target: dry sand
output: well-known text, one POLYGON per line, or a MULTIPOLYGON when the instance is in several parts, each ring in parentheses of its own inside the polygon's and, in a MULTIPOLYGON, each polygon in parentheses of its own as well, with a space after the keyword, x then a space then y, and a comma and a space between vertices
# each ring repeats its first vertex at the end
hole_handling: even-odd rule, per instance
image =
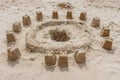
POLYGON ((0 26, 1 24, 0 33, 0 80, 119 80, 120 78, 120 26, 120 1, 118 0, 0 0, 0 26), (83 11, 87 11, 88 20, 87 20, 86 24, 89 26, 91 23, 92 18, 97 16, 100 17, 101 21, 101 27, 107 26, 111 29, 111 33, 110 37, 114 39, 113 50, 111 51, 107 51, 103 49, 100 46, 101 41, 102 43, 102 39, 99 35, 99 33, 100 29, 94 29, 93 27, 91 32, 94 36, 94 40, 92 43, 91 48, 87 53, 87 60, 85 65, 77 65, 74 60, 72 56, 73 55, 72 53, 69 57, 69 65, 68 69, 61 69, 57 66, 53 69, 47 69, 45 68, 44 59, 44 54, 36 53, 30 53, 26 51, 25 42, 25 36, 26 32, 31 28, 29 27, 23 27, 23 29, 21 33, 20 34, 16 34, 17 40, 16 44, 17 46, 20 50, 22 54, 21 58, 19 62, 13 62, 7 61, 7 53, 6 49, 7 49, 6 41, 6 37, 5 35, 7 30, 11 30, 12 28, 12 24, 17 21, 22 21, 22 16, 26 14, 30 15, 32 19, 32 23, 34 23, 30 26, 33 27, 38 24, 39 24, 35 19, 35 12, 41 10, 44 14, 44 21, 51 20, 51 16, 52 10, 56 9, 59 11, 60 15, 60 20, 65 20, 65 17, 66 9, 59 9, 56 5, 60 2, 68 2, 72 4, 73 8, 72 10, 74 15, 73 14, 74 18, 73 20, 78 20, 79 13, 83 11))

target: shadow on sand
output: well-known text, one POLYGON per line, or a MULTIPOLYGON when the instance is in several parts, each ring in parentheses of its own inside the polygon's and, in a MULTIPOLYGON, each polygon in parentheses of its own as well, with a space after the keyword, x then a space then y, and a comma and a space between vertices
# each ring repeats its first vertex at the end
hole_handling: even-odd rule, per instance
POLYGON ((20 58, 14 61, 8 60, 7 59, 8 64, 13 67, 17 64, 19 63, 20 58))
POLYGON ((83 68, 83 67, 87 66, 86 62, 81 64, 79 63, 76 64, 79 66, 79 68, 83 68))

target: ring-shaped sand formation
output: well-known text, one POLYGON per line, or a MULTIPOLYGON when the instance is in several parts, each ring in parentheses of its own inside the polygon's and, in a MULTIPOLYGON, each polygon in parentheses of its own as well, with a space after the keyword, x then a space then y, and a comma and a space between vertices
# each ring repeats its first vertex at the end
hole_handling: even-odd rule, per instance
POLYGON ((74 21, 49 21, 47 22, 41 23, 41 24, 35 27, 30 29, 26 35, 26 46, 30 51, 34 52, 38 52, 55 51, 68 51, 70 52, 75 51, 81 49, 81 50, 85 50, 87 49, 89 44, 90 44, 90 41, 91 37, 89 29, 85 23, 74 21))

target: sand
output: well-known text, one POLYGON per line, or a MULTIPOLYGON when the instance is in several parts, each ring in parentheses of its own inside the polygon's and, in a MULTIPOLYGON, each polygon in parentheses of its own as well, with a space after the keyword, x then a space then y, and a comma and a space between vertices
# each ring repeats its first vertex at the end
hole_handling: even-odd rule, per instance
POLYGON ((119 80, 120 78, 120 26, 120 1, 118 0, 33 0, 4 0, 0 0, 0 26, 1 24, 0 33, 0 80, 119 80), (82 65, 77 65, 75 62, 72 54, 69 55, 69 67, 66 69, 61 69, 56 65, 55 69, 46 69, 45 67, 44 58, 44 54, 38 53, 30 53, 26 51, 25 42, 25 35, 28 30, 32 27, 39 24, 40 23, 35 20, 35 12, 41 10, 44 14, 44 21, 52 20, 51 17, 52 10, 58 10, 60 14, 60 20, 66 20, 65 17, 65 13, 68 11, 65 9, 61 9, 56 6, 59 2, 70 2, 73 7, 72 11, 73 11, 74 20, 78 20, 79 15, 81 11, 86 11, 87 13, 88 18, 86 23, 89 27, 90 26, 92 19, 97 16, 100 17, 101 23, 101 27, 100 29, 91 28, 91 32, 94 37, 91 47, 86 54, 87 54, 87 59, 86 64, 82 65), (22 27, 22 32, 16 35, 17 40, 16 45, 20 50, 22 54, 21 58, 19 62, 11 62, 7 60, 7 51, 6 36, 6 31, 12 29, 12 24, 17 21, 22 23, 22 16, 24 15, 27 14, 31 16, 32 21, 32 25, 29 27, 22 27), (99 34, 100 30, 103 26, 104 27, 108 26, 108 24, 111 31, 110 37, 114 40, 113 48, 111 51, 107 51, 101 48, 100 45, 103 40, 99 34))

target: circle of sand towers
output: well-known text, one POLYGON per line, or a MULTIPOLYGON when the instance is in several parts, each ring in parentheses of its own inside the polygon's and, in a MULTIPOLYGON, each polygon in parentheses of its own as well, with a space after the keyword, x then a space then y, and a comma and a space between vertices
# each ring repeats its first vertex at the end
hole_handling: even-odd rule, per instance
POLYGON ((44 23, 43 23, 38 26, 31 29, 30 29, 26 35, 26 45, 27 49, 28 49, 32 52, 40 52, 53 51, 57 50, 62 51, 74 51, 78 49, 82 46, 88 43, 89 45, 90 41, 90 37, 89 30, 88 31, 85 29, 89 29, 85 27, 87 27, 84 23, 73 21, 49 21, 44 23))
MULTIPOLYGON (((71 21, 60 21, 59 20, 59 16, 57 11, 53 11, 52 15, 52 19, 57 20, 59 21, 57 21, 50 21, 42 23, 39 25, 30 29, 26 35, 26 47, 32 52, 43 52, 46 54, 45 57, 45 62, 46 66, 53 66, 57 63, 59 67, 68 67, 68 54, 66 53, 70 53, 72 50, 74 54, 74 58, 76 62, 77 63, 86 63, 86 52, 94 40, 95 42, 94 35, 95 34, 91 34, 91 30, 85 23, 78 21, 73 21, 74 16, 72 15, 72 11, 67 11, 66 18, 68 20, 73 20, 71 21), (57 56, 54 54, 59 54, 58 63, 57 60, 57 56)), ((107 27, 103 27, 103 28, 100 33, 101 36, 105 38, 103 45, 102 43, 102 48, 109 50, 113 49, 112 48, 113 39, 111 38, 110 37, 110 29, 107 27)), ((6 35, 7 43, 16 42, 17 39, 16 38, 14 34, 14 32, 16 33, 21 32, 22 28, 21 29, 21 25, 19 22, 15 22, 13 25, 13 31, 7 31, 6 35)), ((11 47, 7 49, 8 55, 8 60, 14 61, 19 59, 21 55, 21 54, 20 50, 16 47, 11 46, 11 47)), ((22 24, 23 22, 23 26, 30 26, 32 23, 30 16, 26 15, 24 15, 22 19, 23 19, 22 24)), ((96 17, 94 17, 91 24, 91 27, 95 28, 100 27, 100 18, 96 17)), ((40 12, 36 12, 36 20, 39 21, 43 21, 43 16, 42 12, 38 11, 40 12)), ((79 19, 86 22, 87 18, 86 12, 83 11, 80 15, 79 19)))

